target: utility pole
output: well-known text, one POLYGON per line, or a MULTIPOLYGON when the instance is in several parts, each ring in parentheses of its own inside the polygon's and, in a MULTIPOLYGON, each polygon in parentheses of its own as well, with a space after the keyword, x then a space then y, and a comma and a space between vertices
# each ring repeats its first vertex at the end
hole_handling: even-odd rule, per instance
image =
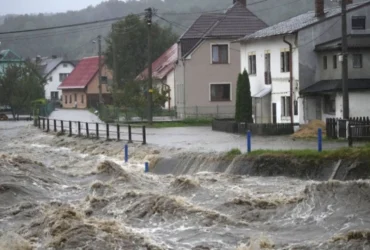
POLYGON ((99 80, 98 78, 99 84, 99 104, 103 104, 102 89, 102 84, 101 80, 102 72, 101 73, 102 69, 101 50, 101 35, 99 35, 98 38, 98 54, 99 58, 98 63, 98 74, 99 80))
POLYGON ((348 120, 349 118, 349 103, 348 84, 348 52, 347 31, 347 15, 346 10, 347 0, 341 0, 342 16, 342 84, 343 106, 343 119, 348 120))
POLYGON ((117 68, 117 58, 116 41, 116 37, 115 32, 119 32, 115 30, 115 24, 113 24, 112 27, 112 45, 113 63, 113 83, 116 85, 118 85, 117 68))
POLYGON ((152 18, 153 12, 152 8, 145 9, 146 13, 146 18, 148 29, 148 120, 149 124, 152 124, 153 120, 153 102, 152 100, 153 98, 152 93, 153 95, 152 76, 152 26, 152 18))

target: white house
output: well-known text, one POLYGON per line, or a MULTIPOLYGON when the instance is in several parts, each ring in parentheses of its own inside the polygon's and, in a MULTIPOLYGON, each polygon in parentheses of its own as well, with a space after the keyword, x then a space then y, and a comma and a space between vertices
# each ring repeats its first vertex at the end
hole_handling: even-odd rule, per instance
POLYGON ((295 46, 294 36, 286 36, 284 37, 269 37, 259 40, 243 40, 241 43, 241 71, 248 70, 251 88, 251 93, 254 100, 254 115, 256 123, 291 123, 291 112, 293 111, 294 124, 299 122, 298 109, 298 82, 299 76, 298 67, 299 63, 298 58, 298 51, 295 46), (292 66, 290 62, 290 43, 292 46, 292 66), (290 76, 293 79, 292 94, 291 93, 290 76), (293 69, 293 75, 290 74, 291 68, 293 69))
MULTIPOLYGON (((315 11, 308 12, 256 32, 238 40, 241 44, 241 70, 246 69, 250 75, 251 91, 255 101, 254 114, 257 122, 287 123, 292 121, 296 123, 306 123, 311 120, 322 119, 335 116, 342 117, 341 94, 341 77, 339 56, 340 52, 341 18, 341 9, 339 4, 337 7, 324 9, 324 0, 315 0, 315 11)), ((370 1, 361 2, 352 4, 352 0, 348 0, 347 17, 349 40, 349 68, 350 116, 366 116, 370 115, 365 108, 358 109, 359 104, 358 100, 362 100, 370 98, 368 94, 361 98, 350 98, 369 91, 370 87, 370 74, 363 65, 369 61, 368 56, 370 36, 367 17, 370 12, 370 1)))
MULTIPOLYGON (((168 49, 158 58, 152 63, 152 75, 154 82, 154 86, 160 89, 169 91, 168 96, 168 100, 165 104, 164 108, 170 110, 175 108, 175 70, 176 62, 178 58, 178 44, 174 44, 168 49)), ((144 68, 146 69, 138 75, 136 79, 141 80, 145 80, 148 76, 148 68, 144 68)))
POLYGON ((59 86, 68 75, 73 71, 75 67, 74 63, 68 61, 64 61, 63 58, 52 56, 51 58, 38 56, 34 61, 37 65, 39 69, 40 73, 46 81, 45 88, 45 97, 47 100, 58 101, 62 101, 62 94, 61 90, 57 90, 59 86))

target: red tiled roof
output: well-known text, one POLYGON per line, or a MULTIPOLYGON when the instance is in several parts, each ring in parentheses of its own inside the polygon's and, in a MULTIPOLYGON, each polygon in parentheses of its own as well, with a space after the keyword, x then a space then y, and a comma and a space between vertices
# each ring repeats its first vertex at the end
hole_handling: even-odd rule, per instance
MULTIPOLYGON (((160 80, 166 77, 175 67, 175 63, 177 59, 178 53, 178 45, 179 44, 175 43, 157 59, 152 63, 152 69, 153 73, 152 74, 153 78, 160 79, 160 80)), ((143 72, 138 75, 136 79, 141 80, 142 80, 148 77, 148 68, 146 68, 143 72)))
POLYGON ((98 67, 99 57, 97 56, 95 57, 83 58, 72 72, 62 83, 58 88, 59 89, 82 89, 86 87, 91 81, 98 72, 98 67))

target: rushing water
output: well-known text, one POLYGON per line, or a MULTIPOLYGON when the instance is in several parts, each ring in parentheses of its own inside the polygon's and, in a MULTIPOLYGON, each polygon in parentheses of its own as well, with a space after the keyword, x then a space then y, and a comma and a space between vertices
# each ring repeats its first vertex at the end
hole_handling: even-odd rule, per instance
MULTIPOLYGON (((27 249, 199 249, 370 249, 368 229, 370 225, 370 186, 368 181, 336 182, 324 182, 306 181, 281 177, 250 177, 222 173, 200 172, 185 176, 143 174, 144 158, 154 160, 162 149, 140 146, 132 147, 133 157, 130 164, 122 164, 123 157, 120 144, 115 142, 104 142, 47 135, 22 123, 0 123, 0 250, 27 249)), ((177 150, 164 153, 168 156, 177 150)))

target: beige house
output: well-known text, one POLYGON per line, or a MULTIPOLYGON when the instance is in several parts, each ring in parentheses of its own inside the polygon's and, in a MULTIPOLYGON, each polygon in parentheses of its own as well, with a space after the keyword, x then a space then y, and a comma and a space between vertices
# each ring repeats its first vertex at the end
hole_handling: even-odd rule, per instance
POLYGON ((178 114, 181 118, 199 116, 228 117, 234 117, 236 97, 236 86, 238 75, 241 69, 240 56, 240 44, 231 42, 266 27, 267 25, 246 8, 246 0, 234 0, 232 5, 225 13, 215 14, 202 14, 194 23, 179 39, 179 57, 175 72, 175 101, 178 114))
MULTIPOLYGON (((99 75, 98 73, 99 69, 98 65, 99 59, 98 57, 89 57, 81 60, 74 70, 62 83, 58 88, 58 89, 62 90, 63 103, 62 101, 63 108, 74 108, 83 109, 91 107, 97 108, 99 101, 99 75)), ((102 80, 102 93, 103 99, 105 104, 112 104, 112 94, 110 93, 109 84, 108 84, 112 79, 112 72, 108 69, 106 65, 103 65, 101 70, 102 80)))

